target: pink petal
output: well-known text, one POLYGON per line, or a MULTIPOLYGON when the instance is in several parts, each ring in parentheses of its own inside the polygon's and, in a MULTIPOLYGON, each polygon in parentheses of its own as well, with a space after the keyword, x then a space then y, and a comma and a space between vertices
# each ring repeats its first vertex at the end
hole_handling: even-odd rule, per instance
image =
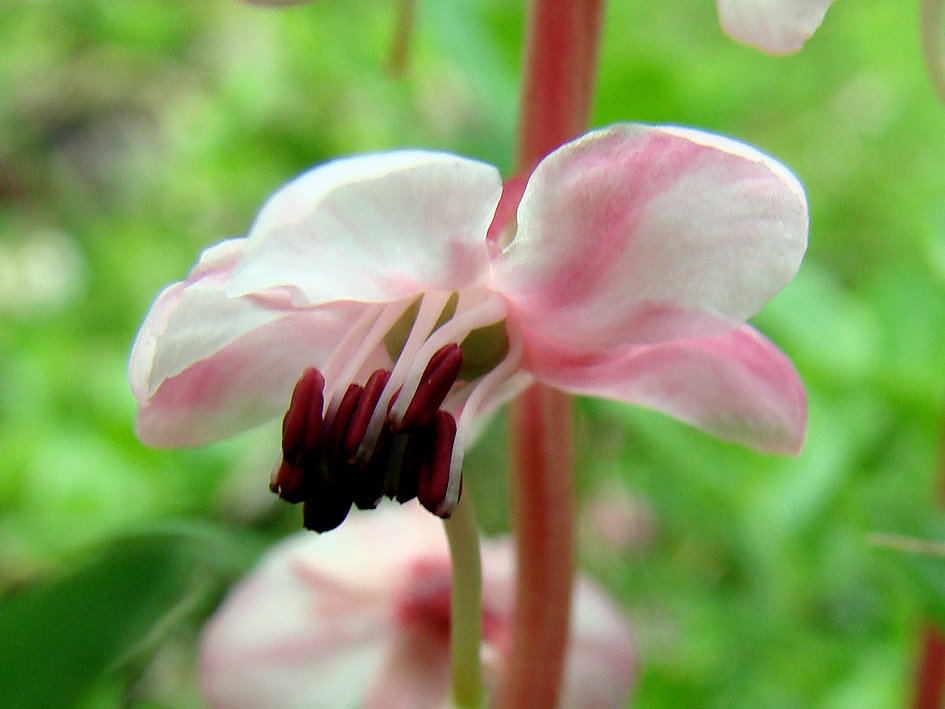
MULTIPOLYGON (((318 562, 318 542, 323 538, 303 533, 274 548, 253 575, 241 582, 205 627, 200 642, 198 664, 201 687, 213 709, 354 709, 361 706, 367 685, 385 664, 394 632, 384 602, 332 578, 318 562)), ((364 550, 352 548, 365 564, 364 550)))
MULTIPOLYGON (((448 706, 449 664, 448 626, 449 562, 441 523, 411 502, 404 506, 387 505, 368 513, 353 512, 341 527, 327 535, 299 534, 274 548, 260 567, 232 592, 205 628, 199 648, 200 684, 213 709, 344 709, 363 706, 372 709, 434 709, 448 706)), ((580 580, 575 588, 571 647, 567 665, 564 709, 593 709, 618 706, 632 681, 633 655, 625 618, 590 583, 580 580)), ((507 657, 514 601, 515 561, 511 539, 501 538, 483 543, 484 654, 487 660, 486 677, 493 690, 500 670, 493 665, 507 657)))
POLYGON ((384 302, 410 297, 428 289, 458 290, 480 284, 488 271, 489 255, 485 237, 501 193, 501 180, 495 167, 449 154, 419 151, 397 151, 333 161, 306 172, 279 190, 266 202, 250 231, 246 253, 228 289, 231 295, 247 294, 274 286, 290 287, 296 304, 314 305, 341 300, 384 302))
POLYGON ((611 398, 660 410, 722 438, 743 444, 764 452, 797 454, 801 449, 806 430, 806 395, 797 373, 788 359, 772 344, 751 327, 745 326, 725 335, 616 350, 580 351, 536 347, 530 355, 530 369, 541 380, 570 392, 611 398))
POLYGON ((593 584, 585 579, 577 579, 573 593, 571 631, 560 702, 561 709, 611 709, 622 706, 633 684, 636 673, 635 653, 627 620, 622 612, 593 584))
POLYGON ((322 364, 354 318, 359 307, 352 304, 314 310, 299 310, 277 306, 276 293, 266 293, 270 306, 249 298, 227 298, 224 291, 231 269, 241 255, 244 240, 230 240, 206 250, 186 281, 171 285, 160 294, 148 314, 135 341, 129 363, 129 382, 139 406, 136 432, 144 443, 161 447, 197 445, 229 436, 284 413, 294 384, 306 366, 322 364))
POLYGON ((717 0, 719 17, 723 30, 735 40, 773 54, 785 54, 798 51, 819 26, 833 0, 717 0))
POLYGON ((448 549, 441 522, 412 503, 403 506, 385 505, 369 513, 353 512, 342 526, 328 534, 300 533, 272 549, 258 569, 231 593, 204 630, 200 645, 199 668, 201 686, 213 709, 344 709, 364 706, 423 707, 444 706, 448 684, 448 646, 418 639, 396 614, 406 595, 423 592, 428 567, 449 580, 448 549), (418 704, 397 704, 398 696, 388 695, 389 703, 381 703, 387 689, 408 692, 406 698, 418 704))
MULTIPOLYGON (((286 412, 293 387, 306 367, 323 365, 332 344, 338 342, 352 320, 343 309, 312 313, 296 313, 255 327, 207 357, 188 366, 181 372, 159 381, 156 392, 140 400, 135 430, 142 442, 155 447, 197 446, 228 437, 261 424, 286 412)), ((171 347, 183 338, 172 333, 161 339, 171 347)))
POLYGON ((371 690, 363 703, 363 709, 445 709, 450 691, 450 658, 448 645, 430 641, 424 634, 403 634, 395 639, 391 653, 378 679, 372 682, 371 690))
POLYGON ((722 137, 687 129, 626 124, 595 131, 555 151, 535 169, 518 210, 518 234, 494 270, 494 285, 510 299, 514 316, 526 332, 543 339, 564 338, 580 346, 636 344, 720 334, 745 321, 794 276, 806 248, 808 220, 806 201, 800 184, 783 166, 752 148, 722 137))

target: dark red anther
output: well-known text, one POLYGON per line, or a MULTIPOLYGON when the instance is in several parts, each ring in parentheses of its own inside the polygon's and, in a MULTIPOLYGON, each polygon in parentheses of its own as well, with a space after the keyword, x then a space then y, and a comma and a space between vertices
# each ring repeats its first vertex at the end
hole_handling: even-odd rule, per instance
POLYGON ((456 433, 456 423, 453 417, 448 412, 437 411, 433 424, 433 430, 432 453, 429 467, 422 466, 419 474, 417 496, 422 506, 432 513, 442 516, 438 511, 445 498, 449 481, 451 457, 456 433))
POLYGON ((452 343, 442 347, 431 358, 424 371, 416 391, 398 427, 403 430, 427 427, 431 423, 456 380, 462 367, 463 353, 459 345, 452 343))
POLYGON ((308 368, 304 372, 294 388, 289 408, 283 420, 283 433, 282 446, 284 459, 293 465, 309 464, 316 459, 321 441, 323 425, 322 416, 324 379, 316 368, 308 368))
POLYGON ((364 387, 355 409, 346 428, 344 443, 344 450, 350 462, 355 462, 355 456, 364 438, 370 420, 390 374, 388 371, 379 369, 372 373, 364 387))
POLYGON ((313 486, 303 504, 303 526, 307 529, 321 533, 332 530, 340 525, 346 517, 352 504, 352 496, 349 488, 342 480, 328 485, 323 480, 318 480, 313 486))
POLYGON ((332 421, 328 435, 327 448, 329 458, 333 461, 341 462, 347 460, 343 449, 345 437, 349 422, 357 407, 362 391, 361 386, 351 383, 346 391, 332 421))
POLYGON ((305 495, 306 475, 305 469, 283 459, 270 482, 270 490, 278 495, 281 499, 294 504, 302 501, 305 495))
POLYGON ((403 504, 417 496, 419 478, 423 475, 429 478, 429 470, 432 464, 432 456, 434 433, 434 427, 430 426, 425 429, 417 430, 405 435, 409 435, 406 445, 396 491, 390 496, 403 504))
POLYGON ((372 456, 363 468, 354 465, 350 466, 351 472, 354 482, 354 503, 358 508, 363 510, 376 508, 383 495, 385 483, 394 435, 386 424, 380 433, 378 441, 372 456))

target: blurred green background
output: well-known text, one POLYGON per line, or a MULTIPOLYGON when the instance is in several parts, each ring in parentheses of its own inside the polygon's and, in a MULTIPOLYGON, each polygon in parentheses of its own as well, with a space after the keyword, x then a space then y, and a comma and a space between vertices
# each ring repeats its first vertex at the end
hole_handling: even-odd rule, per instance
MULTIPOLYGON (((265 197, 292 175, 320 161, 345 154, 414 145, 451 150, 496 163, 508 175, 513 149, 523 17, 521 3, 504 0, 421 1, 409 68, 398 80, 385 69, 396 7, 380 0, 331 0, 284 10, 264 10, 225 0, 192 3, 146 0, 4 0, 0 5, 0 707, 201 707, 192 669, 195 634, 230 582, 250 567, 263 548, 299 525, 299 510, 280 505, 265 487, 280 436, 274 427, 196 451, 157 451, 144 448, 133 435, 134 403, 125 380, 126 357, 138 326, 158 290, 185 275, 202 247, 245 231, 265 197)), ((634 704, 644 707, 809 707, 864 709, 908 706, 924 619, 945 619, 945 561, 878 549, 869 540, 877 532, 945 539, 938 506, 945 371, 945 109, 936 103, 921 64, 914 2, 843 0, 800 55, 775 59, 735 44, 720 33, 712 0, 613 1, 607 10, 594 125, 626 120, 691 125, 744 139, 786 162, 807 186, 811 208, 811 248, 799 275, 754 321, 796 361, 810 396, 810 437, 799 459, 766 458, 722 443, 656 414, 596 401, 578 402, 581 564, 619 599, 633 621, 641 660, 634 704), (616 504, 623 531, 614 538, 601 522, 600 500, 616 504)), ((487 530, 507 529, 502 420, 470 460, 466 475, 487 530)))

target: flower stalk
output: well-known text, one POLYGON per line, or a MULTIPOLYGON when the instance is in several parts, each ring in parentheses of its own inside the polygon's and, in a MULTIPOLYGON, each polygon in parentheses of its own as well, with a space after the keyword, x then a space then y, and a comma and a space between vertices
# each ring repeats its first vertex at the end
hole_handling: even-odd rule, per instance
POLYGON ((450 518, 443 520, 449 546, 452 567, 450 632, 453 701, 457 709, 479 709, 483 702, 483 694, 479 651, 482 635, 482 573, 478 529, 470 495, 468 491, 459 501, 458 505, 450 518))
MULTIPOLYGON (((497 706, 507 709, 549 708, 558 703, 568 636, 572 581, 574 573, 573 550, 574 494, 570 396, 536 384, 514 401, 510 419, 513 460, 511 477, 512 511, 519 569, 510 661, 504 676, 497 706)), ((533 0, 529 5, 525 44, 524 71, 516 162, 519 175, 528 175, 545 155, 583 131, 588 123, 596 69, 603 0, 533 0)))

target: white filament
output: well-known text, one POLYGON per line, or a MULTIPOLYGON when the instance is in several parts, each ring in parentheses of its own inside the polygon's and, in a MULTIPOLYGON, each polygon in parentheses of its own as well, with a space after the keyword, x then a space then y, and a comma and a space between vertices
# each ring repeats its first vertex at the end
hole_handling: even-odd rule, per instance
MULTIPOLYGON (((422 350, 424 343, 430 335, 452 294, 447 291, 432 291, 423 295, 417 315, 407 339, 370 418, 365 435, 356 454, 356 458, 363 462, 368 460, 372 455, 384 423, 387 418, 387 407, 394 394, 400 387, 406 373, 410 370, 411 364, 422 350)), ((398 397, 398 401, 402 398, 403 393, 398 397)))
POLYGON ((443 346, 450 343, 460 344, 472 330, 498 322, 505 318, 507 311, 504 301, 498 297, 491 297, 466 311, 458 314, 435 331, 423 344, 409 363, 410 367, 402 384, 401 392, 390 413, 391 420, 397 422, 401 421, 416 392, 427 364, 434 354, 443 346))
POLYGON ((466 401, 459 418, 451 456, 448 482, 445 497, 435 513, 442 516, 450 514, 458 503, 460 482, 464 457, 473 423, 486 398, 518 370, 523 351, 522 341, 520 337, 511 338, 509 350, 502 362, 494 369, 484 376, 475 384, 466 401))
POLYGON ((380 343, 386 334, 411 304, 410 299, 394 303, 369 306, 365 312, 332 355, 323 373, 326 383, 325 399, 328 405, 325 415, 326 420, 333 419, 347 388, 367 359, 380 343), (341 370, 335 375, 334 369, 341 370), (354 339, 352 335, 357 335, 359 339, 354 339))

